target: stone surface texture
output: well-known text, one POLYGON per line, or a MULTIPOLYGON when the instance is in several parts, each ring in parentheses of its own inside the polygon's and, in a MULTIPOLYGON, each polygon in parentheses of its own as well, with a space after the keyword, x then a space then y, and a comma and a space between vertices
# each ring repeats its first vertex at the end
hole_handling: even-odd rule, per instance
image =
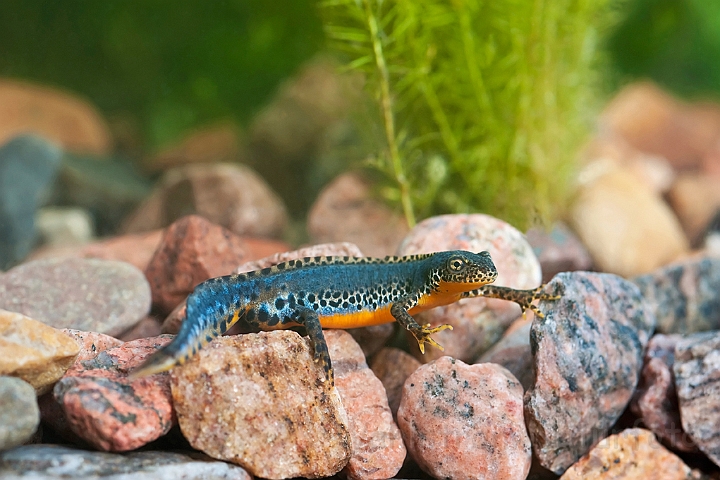
POLYGON ((144 338, 155 337, 162 333, 161 322, 152 315, 148 315, 132 328, 119 335, 118 338, 123 341, 129 341, 144 338))
POLYGON ((80 350, 76 342, 60 331, 35 320, 18 313, 0 310, 0 375, 6 375, 18 377, 31 384, 39 395, 49 390, 56 381, 61 378, 66 371, 74 362, 80 350))
POLYGON ((530 344, 530 330, 535 315, 529 311, 525 316, 518 319, 510 326, 501 339, 480 357, 476 363, 493 363, 501 365, 510 371, 518 380, 525 390, 529 389, 534 380, 534 364, 530 344))
POLYGON ((678 400, 673 371, 675 346, 683 336, 676 334, 671 335, 655 334, 649 341, 646 349, 641 377, 631 403, 631 411, 642 420, 643 425, 653 432, 665 444, 677 451, 688 452, 696 451, 697 448, 692 440, 682 429, 678 400))
MULTIPOLYGON (((62 153, 60 149, 39 137, 25 135, 13 139, 6 143, 7 139, 0 140, 0 270, 6 269, 24 259, 30 252, 36 241, 35 214, 57 173, 61 160, 62 153)), ((2 136, 1 125, 4 119, 0 118, 0 137, 2 136)), ((0 99, 2 96, 2 81, 0 81, 0 99)), ((0 112, 5 106, 0 105, 0 112)))
POLYGON ((562 476, 560 480, 642 480, 646 479, 663 480, 680 480, 701 479, 699 472, 694 472, 678 457, 662 446, 649 431, 637 428, 632 428, 608 437, 599 442, 591 451, 568 469, 562 476))
POLYGON ((136 233, 165 227, 184 216, 193 213, 206 218, 213 223, 223 226, 235 234, 278 238, 287 226, 287 213, 279 197, 271 190, 263 179, 248 167, 237 164, 210 164, 206 165, 189 165, 167 171, 155 189, 150 195, 125 222, 122 230, 126 233, 136 233))
POLYGON ((101 352, 94 358, 75 364, 56 385, 53 391, 55 399, 61 406, 71 431, 96 449, 108 451, 129 451, 140 447, 167 433, 174 423, 174 414, 172 405, 168 372, 138 379, 132 382, 127 379, 128 372, 139 365, 149 356, 170 341, 172 337, 168 335, 128 342, 101 352))
POLYGON ((504 367, 492 364, 469 365, 449 357, 443 357, 419 368, 406 380, 397 418, 408 451, 421 468, 434 478, 471 479, 526 479, 531 465, 531 447, 523 419, 522 402, 523 389, 519 383, 504 367))
POLYGON ((204 455, 196 453, 180 453, 153 451, 136 452, 124 455, 115 453, 94 452, 57 445, 29 445, 0 453, 0 477, 4 480, 61 480, 70 478, 80 480, 179 480, 252 480, 251 476, 241 467, 213 460, 204 455))
POLYGON ((40 421, 40 415, 35 390, 32 385, 18 378, 5 376, 0 376, 0 451, 8 449, 22 444, 31 438, 38 428, 40 421))
POLYGON ((592 258, 578 237, 565 225, 561 223, 555 223, 548 231, 541 228, 533 228, 526 232, 526 239, 531 246, 540 263, 542 271, 542 281, 547 283, 558 273, 565 271, 589 270, 592 266, 592 258))
POLYGON ((392 210, 378 199, 373 196, 370 183, 357 173, 350 172, 342 174, 336 178, 319 194, 308 215, 308 232, 313 242, 320 243, 353 241, 367 255, 373 257, 382 257, 395 254, 399 244, 408 231, 408 226, 401 214, 392 210))
POLYGON ((653 310, 657 320, 657 331, 663 333, 690 333, 720 329, 720 260, 714 258, 700 257, 690 259, 664 267, 653 272, 633 279, 653 310))
POLYGON ((123 341, 111 336, 95 332, 89 332, 72 329, 63 329, 61 331, 76 341, 80 349, 79 353, 74 363, 80 362, 94 358, 101 352, 106 350, 123 344, 123 341))
POLYGON ((400 404, 404 384, 407 378, 422 365, 416 358, 402 350, 391 347, 386 347, 379 351, 372 359, 371 368, 373 372, 382 383, 386 392, 389 406, 394 418, 396 417, 397 411, 400 404))
POLYGON ((112 146, 112 139, 108 126, 95 107, 80 98, 56 89, 2 78, 0 82, 0 145, 17 135, 33 132, 46 138, 73 152, 102 156, 109 154, 112 146))
MULTIPOLYGON (((458 249, 475 252, 489 251, 499 274, 494 284, 520 289, 536 288, 541 282, 540 265, 531 247, 520 232, 505 222, 484 214, 458 214, 432 217, 417 224, 405 239, 399 249, 399 255, 408 255, 458 249)), ((454 329, 439 332, 432 337, 445 348, 444 352, 434 348, 427 349, 424 355, 420 355, 415 341, 408 333, 408 340, 414 352, 423 363, 447 355, 468 362, 472 361, 497 341, 505 330, 521 313, 518 305, 500 299, 474 298, 464 299, 450 305, 436 308, 416 315, 417 322, 422 325, 428 323, 434 326, 447 323, 452 325, 454 329)))
POLYGON ((677 342, 675 349, 675 362, 673 366, 683 428, 701 451, 707 455, 716 465, 720 465, 720 409, 718 409, 718 398, 720 398, 720 331, 691 334, 677 342))
POLYGON ((0 308, 21 313, 56 328, 70 328, 116 335, 133 326, 148 314, 150 307, 150 287, 142 272, 133 266, 123 262, 93 259, 58 258, 37 260, 20 265, 0 276, 0 308))
POLYGON ((333 475, 342 469, 350 458, 352 451, 347 415, 336 389, 331 389, 319 364, 315 363, 309 342, 293 331, 274 331, 255 334, 220 337, 201 350, 184 365, 171 371, 173 400, 182 432, 193 447, 213 457, 241 465, 253 475, 270 479, 302 477, 315 478, 333 475))
POLYGON ((655 324, 655 318, 635 285, 615 275, 585 272, 572 272, 558 274, 545 290, 562 296, 543 319, 536 318, 531 326, 530 339, 534 360, 535 382, 525 396, 525 414, 534 453, 542 466, 558 474, 562 473, 605 436, 608 430, 620 416, 630 400, 639 378, 644 350, 655 324))
POLYGON ((178 220, 168 227, 145 272, 152 291, 153 305, 162 312, 168 313, 187 297, 192 292, 196 285, 210 278, 230 274, 237 265, 247 260, 247 254, 242 239, 236 234, 197 215, 189 215, 178 220))
POLYGON ((81 248, 79 256, 86 258, 94 258, 123 261, 131 264, 144 272, 160 243, 164 232, 161 229, 137 234, 130 234, 118 236, 89 244, 81 248))
POLYGON ((689 244, 676 217, 661 196, 625 169, 613 167, 601 162, 592 162, 581 174, 579 191, 570 214, 570 224, 592 256, 596 267, 602 271, 628 277, 647 273, 688 252, 689 244))
POLYGON ((348 416, 352 447, 352 456, 342 472, 345 477, 352 480, 382 480, 394 477, 402 466, 407 453, 399 430, 393 419, 383 384, 368 367, 362 350, 349 333, 341 330, 327 330, 325 336, 334 368, 335 384, 348 416))

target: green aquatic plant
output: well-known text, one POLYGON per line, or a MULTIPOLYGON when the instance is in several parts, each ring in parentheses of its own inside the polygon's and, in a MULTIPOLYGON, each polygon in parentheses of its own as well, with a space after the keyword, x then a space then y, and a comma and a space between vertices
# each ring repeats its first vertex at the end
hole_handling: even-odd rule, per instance
POLYGON ((599 45, 616 16, 616 2, 609 0, 374 0, 327 0, 321 3, 323 22, 330 46, 348 57, 347 68, 365 73, 368 90, 376 101, 384 145, 375 153, 375 164, 393 180, 393 191, 411 225, 416 218, 438 213, 482 211, 503 218, 521 228, 536 221, 548 221, 560 214, 568 198, 568 185, 579 145, 589 128, 596 109, 600 64, 599 45))

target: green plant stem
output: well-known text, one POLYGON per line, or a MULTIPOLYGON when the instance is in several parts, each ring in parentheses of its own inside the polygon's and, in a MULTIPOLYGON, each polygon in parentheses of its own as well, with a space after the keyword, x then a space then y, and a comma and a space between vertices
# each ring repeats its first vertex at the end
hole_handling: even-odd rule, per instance
POLYGON ((373 48, 376 66, 379 73, 379 79, 382 114, 392 168, 399 187, 402 207, 404 215, 409 226, 413 227, 416 222, 408 183, 400 156, 396 138, 388 69, 385 60, 376 18, 370 4, 372 0, 364 0, 365 12, 373 48))

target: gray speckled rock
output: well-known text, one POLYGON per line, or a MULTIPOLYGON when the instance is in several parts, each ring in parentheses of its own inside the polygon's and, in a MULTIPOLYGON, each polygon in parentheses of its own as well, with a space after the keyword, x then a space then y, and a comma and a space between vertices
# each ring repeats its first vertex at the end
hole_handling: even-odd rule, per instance
POLYGON ((548 314, 544 319, 535 318, 531 328, 530 340, 535 363, 536 378, 533 386, 525 395, 525 416, 536 456, 543 467, 560 474, 588 451, 593 445, 602 439, 624 410, 638 381, 645 346, 654 327, 655 319, 635 284, 614 275, 583 272, 559 273, 545 290, 561 294, 562 298, 554 302, 552 309, 539 307, 548 314))
POLYGON ((674 370, 676 385, 683 428, 696 444, 715 464, 720 465, 720 411, 718 407, 718 398, 720 398, 720 331, 693 334, 681 340, 676 344, 674 370))
POLYGON ((0 477, 4 480, 58 480, 71 478, 81 480, 174 480, 178 479, 189 480, 252 480, 251 476, 241 467, 213 460, 203 454, 193 453, 184 454, 167 452, 145 451, 125 455, 87 451, 55 445, 30 445, 0 453, 0 477))
POLYGON ((533 362, 529 338, 532 321, 534 317, 533 312, 527 312, 526 317, 521 317, 514 322, 497 343, 482 355, 476 363, 493 363, 501 365, 510 371, 518 380, 525 390, 529 389, 534 379, 533 362))
POLYGON ((640 418, 645 426, 667 445, 678 451, 689 452, 698 450, 696 446, 690 437, 683 431, 681 421, 673 371, 675 346, 683 337, 678 334, 668 335, 656 334, 649 341, 645 354, 641 378, 631 403, 631 411, 640 418))
POLYGON ((667 266, 649 274, 637 277, 633 279, 653 310, 657 320, 657 330, 661 333, 691 333, 710 330, 720 329, 720 259, 708 258, 695 258, 684 262, 667 266))
POLYGON ((135 267, 123 262, 94 259, 66 258, 56 258, 32 261, 18 266, 0 276, 0 308, 20 313, 56 328, 68 328, 117 335, 132 327, 150 312, 150 287, 143 273, 135 267))
POLYGON ((57 173, 62 153, 59 148, 36 136, 24 135, 11 140, 0 148, 0 269, 6 268, 23 259, 30 251, 33 246, 36 235, 34 215, 50 183, 57 173))
POLYGON ((40 420, 40 415, 34 388, 29 383, 14 377, 0 376, 0 451, 22 444, 32 437, 38 427, 40 420))

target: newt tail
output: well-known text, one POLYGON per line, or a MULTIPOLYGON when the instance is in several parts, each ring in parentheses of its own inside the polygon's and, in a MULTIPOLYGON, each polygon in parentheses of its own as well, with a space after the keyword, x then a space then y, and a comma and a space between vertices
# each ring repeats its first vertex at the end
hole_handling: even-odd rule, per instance
POLYGON ((251 331, 284 329, 295 326, 303 326, 314 348, 315 360, 323 366, 328 382, 333 382, 332 367, 322 328, 354 328, 396 321, 414 336, 422 353, 426 343, 442 349, 430 336, 444 329, 452 329, 451 325, 421 326, 413 318, 414 314, 439 306, 453 303, 462 298, 481 296, 505 299, 519 304, 523 310, 530 309, 542 316, 533 301, 540 299, 548 300, 558 298, 541 292, 541 287, 528 290, 518 290, 490 285, 497 277, 497 271, 488 252, 447 251, 435 253, 381 259, 365 257, 316 257, 293 260, 257 271, 214 278, 199 284, 187 299, 187 317, 174 340, 153 355, 130 375, 132 379, 168 370, 192 357, 205 345, 237 323, 251 331))

